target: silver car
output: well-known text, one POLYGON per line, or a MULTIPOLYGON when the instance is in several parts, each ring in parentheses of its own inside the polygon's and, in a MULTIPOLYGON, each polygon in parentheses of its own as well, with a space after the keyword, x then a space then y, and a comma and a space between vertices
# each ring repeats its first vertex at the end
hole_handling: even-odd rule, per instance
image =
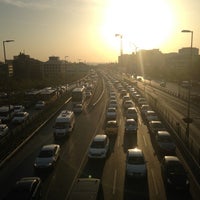
POLYGON ((37 170, 44 169, 53 169, 55 167, 56 163, 57 162, 60 155, 60 145, 56 144, 50 144, 48 145, 44 145, 41 149, 38 156, 37 156, 34 164, 34 168, 37 170))
POLYGON ((89 148, 88 155, 89 158, 92 158, 103 159, 107 157, 109 150, 109 139, 107 135, 103 134, 96 135, 93 140, 89 148))
POLYGON ((143 179, 147 178, 147 169, 146 162, 144 157, 143 152, 142 150, 138 148, 133 148, 135 149, 128 149, 126 159, 126 178, 134 178, 143 179))

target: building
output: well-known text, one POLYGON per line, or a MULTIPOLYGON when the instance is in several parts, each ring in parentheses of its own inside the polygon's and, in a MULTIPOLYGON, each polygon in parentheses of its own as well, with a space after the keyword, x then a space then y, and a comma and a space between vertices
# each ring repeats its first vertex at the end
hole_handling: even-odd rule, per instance
POLYGON ((56 56, 50 56, 48 61, 43 64, 42 66, 43 78, 51 80, 57 79, 61 78, 62 80, 65 76, 66 72, 66 62, 62 60, 60 60, 60 58, 56 56))
POLYGON ((14 56, 13 65, 13 77, 16 79, 22 79, 41 80, 42 76, 42 73, 41 68, 42 62, 38 60, 31 58, 30 57, 30 56, 23 53, 21 53, 17 56, 14 56))

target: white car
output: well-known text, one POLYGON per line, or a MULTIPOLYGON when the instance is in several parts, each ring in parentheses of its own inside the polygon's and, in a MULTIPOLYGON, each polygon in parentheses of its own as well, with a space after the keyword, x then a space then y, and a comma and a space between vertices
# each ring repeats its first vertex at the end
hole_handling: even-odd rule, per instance
POLYGON ((35 109, 43 109, 44 108, 46 104, 45 101, 38 101, 35 105, 35 109))
POLYGON ((93 140, 91 144, 90 145, 88 153, 88 157, 91 158, 103 159, 107 157, 109 151, 109 147, 110 145, 108 136, 104 134, 98 135, 96 135, 93 140))
POLYGON ((128 150, 126 158, 126 176, 127 178, 131 178, 146 179, 147 177, 147 168, 146 163, 143 152, 141 149, 137 148, 132 148, 134 149, 128 149, 128 150))
POLYGON ((49 169, 53 169, 55 167, 56 163, 57 162, 60 155, 60 145, 56 144, 50 144, 48 145, 44 145, 41 149, 38 156, 37 156, 35 161, 34 163, 34 167, 36 170, 49 169))
POLYGON ((12 123, 16 124, 20 124, 25 122, 25 121, 29 119, 29 113, 27 112, 17 112, 14 116, 12 120, 12 123))

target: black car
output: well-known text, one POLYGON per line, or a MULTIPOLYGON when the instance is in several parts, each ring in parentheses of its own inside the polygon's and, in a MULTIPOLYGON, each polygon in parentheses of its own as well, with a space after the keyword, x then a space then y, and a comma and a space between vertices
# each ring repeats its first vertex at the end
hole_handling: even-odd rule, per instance
POLYGON ((189 185, 190 185, 188 177, 183 165, 177 156, 165 156, 164 157, 161 163, 161 172, 165 186, 167 192, 168 191, 172 190, 189 192, 189 185))
POLYGON ((23 178, 22 178, 18 181, 16 183, 12 190, 10 191, 4 199, 5 200, 12 200, 10 199, 17 200, 39 200, 41 197, 41 179, 38 177, 25 177, 23 178))

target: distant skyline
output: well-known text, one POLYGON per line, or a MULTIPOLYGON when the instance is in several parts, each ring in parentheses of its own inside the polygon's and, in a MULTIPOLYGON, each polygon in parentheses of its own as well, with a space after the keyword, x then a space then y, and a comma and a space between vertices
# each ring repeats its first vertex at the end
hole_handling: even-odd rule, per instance
POLYGON ((0 61, 4 61, 3 52, 3 41, 11 39, 16 40, 11 43, 6 43, 6 51, 7 59, 12 59, 21 52, 30 55, 30 57, 43 61, 47 61, 50 56, 58 56, 62 59, 72 62, 117 62, 120 51, 120 38, 115 36, 116 33, 123 35, 123 51, 125 55, 139 49, 159 49, 162 53, 177 52, 181 48, 190 46, 191 33, 181 33, 181 30, 186 29, 194 31, 193 47, 200 48, 200 27, 199 23, 200 15, 200 0, 116 0, 0 0, 0 61))

